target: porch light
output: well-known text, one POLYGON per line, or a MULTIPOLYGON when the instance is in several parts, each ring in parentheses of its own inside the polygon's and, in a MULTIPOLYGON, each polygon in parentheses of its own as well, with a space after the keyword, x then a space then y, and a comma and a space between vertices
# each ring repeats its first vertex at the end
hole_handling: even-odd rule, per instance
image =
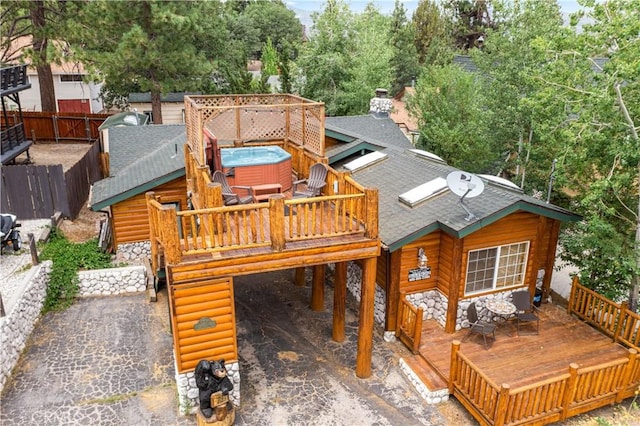
POLYGON ((418 268, 423 269, 427 268, 428 257, 426 256, 425 251, 423 248, 419 248, 418 253, 418 268))

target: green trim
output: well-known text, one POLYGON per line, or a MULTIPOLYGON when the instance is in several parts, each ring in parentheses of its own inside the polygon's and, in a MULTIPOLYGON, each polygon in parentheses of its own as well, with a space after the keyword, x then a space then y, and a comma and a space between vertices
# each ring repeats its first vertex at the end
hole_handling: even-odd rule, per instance
POLYGON ((123 192, 91 205, 91 210, 98 211, 110 206, 128 199, 132 197, 148 191, 160 185, 164 184, 181 177, 185 176, 186 172, 184 168, 158 178, 153 179, 146 183, 123 192))
POLYGON ((408 235, 388 246, 388 251, 393 252, 414 241, 437 230, 441 229, 440 222, 435 222, 423 228, 408 235))
POLYGON ((329 137, 345 142, 352 142, 357 139, 359 138, 351 136, 350 136, 343 133, 332 130, 326 129, 326 125, 325 128, 325 137, 329 137))
POLYGON ((422 237, 439 229, 456 238, 461 239, 477 231, 482 228, 486 227, 507 216, 518 211, 524 211, 557 220, 567 222, 576 222, 582 220, 581 216, 565 210, 561 211, 537 205, 522 200, 484 218, 478 220, 466 227, 457 231, 447 225, 437 222, 408 235, 388 246, 390 253, 422 237))
POLYGON ((330 164, 348 157, 364 149, 372 151, 379 151, 382 147, 365 142, 362 142, 356 145, 351 146, 347 149, 338 153, 333 156, 329 156, 329 162, 330 164))

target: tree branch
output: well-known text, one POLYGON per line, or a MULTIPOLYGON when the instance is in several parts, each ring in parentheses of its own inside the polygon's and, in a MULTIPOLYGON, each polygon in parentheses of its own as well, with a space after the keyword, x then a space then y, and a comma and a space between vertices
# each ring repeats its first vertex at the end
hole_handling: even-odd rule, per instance
POLYGON ((544 83, 552 86, 557 87, 563 88, 573 92, 580 93, 580 94, 593 96, 594 94, 595 93, 579 89, 566 85, 560 84, 553 82, 547 80, 539 76, 536 77, 544 83))
POLYGON ((621 83, 615 83, 614 88, 616 95, 617 102, 621 109, 631 132, 632 136, 634 140, 638 141, 639 139, 634 122, 629 113, 625 103, 623 99, 622 94, 620 89, 621 83))

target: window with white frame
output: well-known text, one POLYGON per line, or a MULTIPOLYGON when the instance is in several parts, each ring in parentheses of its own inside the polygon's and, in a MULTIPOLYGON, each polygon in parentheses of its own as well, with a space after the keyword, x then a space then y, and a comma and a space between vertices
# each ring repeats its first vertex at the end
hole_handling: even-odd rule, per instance
POLYGON ((61 74, 59 77, 61 82, 82 82, 84 77, 80 74, 61 74))
POLYGON ((520 286, 524 284, 525 275, 529 246, 529 241, 478 250, 469 251, 468 255, 467 272, 465 290, 465 294, 475 293, 497 289, 507 288, 520 286))

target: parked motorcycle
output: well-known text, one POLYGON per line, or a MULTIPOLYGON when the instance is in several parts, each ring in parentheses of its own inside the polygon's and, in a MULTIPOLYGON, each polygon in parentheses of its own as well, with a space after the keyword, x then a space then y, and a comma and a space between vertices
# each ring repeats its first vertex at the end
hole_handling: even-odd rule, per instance
POLYGON ((19 251, 21 247, 22 242, 19 230, 17 228, 21 226, 21 224, 17 223, 17 216, 12 214, 4 214, 0 213, 0 234, 1 246, 0 251, 4 251, 5 247, 11 244, 14 251, 19 251))

